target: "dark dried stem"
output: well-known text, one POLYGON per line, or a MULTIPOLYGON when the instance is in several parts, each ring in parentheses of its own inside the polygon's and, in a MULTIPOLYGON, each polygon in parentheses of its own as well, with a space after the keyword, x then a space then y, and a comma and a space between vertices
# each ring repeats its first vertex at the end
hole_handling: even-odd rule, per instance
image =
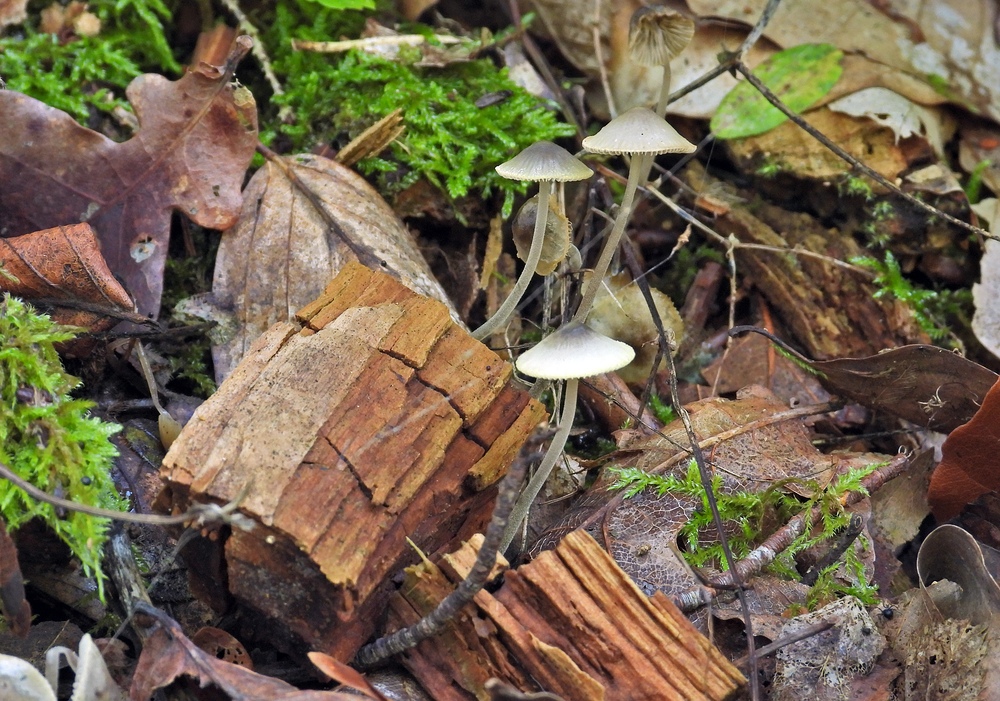
POLYGON ((523 449, 500 484, 493 514, 474 564, 469 573, 456 589, 445 597, 432 612, 413 625, 399 630, 364 647, 357 654, 354 663, 360 669, 370 668, 405 650, 413 648, 422 641, 441 632, 452 618, 484 587, 495 564, 500 543, 528 463, 534 458, 534 453, 527 453, 523 449))

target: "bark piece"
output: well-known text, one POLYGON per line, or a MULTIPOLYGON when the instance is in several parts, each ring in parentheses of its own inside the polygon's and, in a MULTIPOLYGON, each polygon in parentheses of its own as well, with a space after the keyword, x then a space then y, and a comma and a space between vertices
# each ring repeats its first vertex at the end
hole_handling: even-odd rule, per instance
POLYGON ((455 325, 443 304, 413 293, 390 277, 350 262, 317 301, 302 309, 294 321, 275 325, 257 341, 218 392, 200 408, 167 455, 161 473, 168 485, 158 504, 163 508, 184 509, 192 501, 230 501, 248 486, 240 509, 261 523, 253 532, 234 531, 223 543, 201 542, 195 588, 218 607, 231 594, 251 612, 268 619, 277 641, 287 649, 317 649, 347 661, 374 630, 388 593, 387 578, 417 557, 406 538, 423 551, 433 552, 453 539, 467 517, 477 519, 492 506, 476 492, 489 488, 504 472, 524 440, 544 414, 541 405, 509 386, 511 367, 455 325), (214 560, 224 544, 224 573, 207 565, 214 560))
MULTIPOLYGON (((540 688, 568 699, 634 699, 643 698, 722 699, 731 697, 746 680, 661 593, 647 598, 587 533, 575 530, 556 549, 543 553, 529 565, 506 573, 504 585, 494 594, 482 590, 444 636, 426 641, 405 656, 404 664, 436 698, 444 701, 487 697, 483 685, 488 678, 496 677, 530 693, 540 688)), ((440 569, 430 564, 408 569, 408 582, 392 600, 391 611, 395 624, 409 624, 431 609, 465 574, 474 556, 469 546, 443 560, 440 569)))

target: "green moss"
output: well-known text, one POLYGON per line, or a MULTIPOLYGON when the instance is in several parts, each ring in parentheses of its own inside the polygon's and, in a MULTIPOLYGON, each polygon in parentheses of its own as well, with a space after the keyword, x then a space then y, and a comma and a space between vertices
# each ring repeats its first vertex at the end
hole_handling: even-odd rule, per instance
MULTIPOLYGON (((103 422, 89 415, 90 402, 72 398, 70 392, 80 384, 63 370, 54 345, 74 338, 76 329, 56 325, 46 316, 37 313, 17 298, 5 296, 0 301, 0 338, 5 339, 0 349, 0 460, 23 478, 45 491, 84 504, 106 508, 120 508, 121 503, 110 477, 111 462, 118 452, 107 439, 121 428, 117 425, 103 422)), ((39 516, 67 544, 88 575, 103 579, 100 569, 101 547, 106 537, 108 521, 76 513, 61 514, 51 505, 37 502, 5 480, 0 480, 0 512, 12 530, 39 516)))
POLYGON ((0 38, 0 77, 5 80, 9 89, 21 92, 68 113, 84 123, 94 110, 109 111, 120 106, 130 110, 123 91, 130 81, 146 70, 159 70, 178 74, 182 68, 173 55, 164 33, 164 23, 170 21, 171 13, 162 0, 119 0, 93 4, 92 9, 101 20, 102 29, 98 36, 79 38, 62 44, 55 35, 38 32, 33 23, 28 23, 16 34, 0 38))
MULTIPOLYGON (((559 122, 554 112, 509 79, 505 69, 498 69, 490 59, 478 59, 455 63, 442 68, 420 67, 411 64, 420 55, 417 49, 402 52, 410 61, 391 61, 355 50, 342 55, 287 51, 276 47, 287 46, 291 39, 328 40, 341 37, 325 25, 345 19, 293 4, 277 6, 265 43, 275 48, 275 69, 287 93, 274 97, 274 104, 291 109, 296 121, 263 129, 262 140, 288 151, 308 150, 318 143, 333 143, 340 146, 385 115, 402 108, 405 132, 382 156, 363 160, 357 168, 376 179, 382 193, 392 195, 424 177, 454 200, 473 192, 487 196, 496 190, 504 194, 503 214, 509 215, 515 194, 525 191, 525 185, 506 180, 495 173, 494 167, 537 140, 560 138, 574 133, 569 125, 559 122), (474 103, 483 96, 502 92, 510 96, 499 103, 480 108, 474 103)), ((407 31, 417 31, 420 27, 407 27, 407 31)))
MULTIPOLYGON (((761 526, 768 514, 783 524, 804 511, 818 509, 822 515, 819 527, 798 537, 781 553, 768 569, 789 579, 801 579, 794 562, 796 555, 814 546, 831 541, 849 524, 850 516, 843 508, 841 500, 848 493, 865 491, 860 481, 881 465, 875 464, 853 469, 836 478, 824 490, 811 480, 802 484, 815 495, 804 501, 783 489, 781 482, 762 492, 724 492, 722 478, 717 475, 713 478, 713 487, 720 515, 724 523, 735 527, 728 538, 734 557, 745 557, 762 539, 761 526)), ((617 479, 610 489, 625 490, 625 497, 633 497, 648 488, 661 495, 669 493, 699 499, 701 505, 679 532, 679 539, 684 548, 684 556, 692 566, 726 568, 721 544, 716 539, 714 522, 696 463, 692 459, 684 476, 650 474, 636 468, 610 468, 617 479)), ((824 570, 810 592, 809 601, 816 604, 834 594, 852 594, 867 603, 877 600, 877 588, 867 582, 860 559, 853 548, 848 548, 840 562, 824 570), (844 566, 856 581, 847 585, 833 575, 844 566)))

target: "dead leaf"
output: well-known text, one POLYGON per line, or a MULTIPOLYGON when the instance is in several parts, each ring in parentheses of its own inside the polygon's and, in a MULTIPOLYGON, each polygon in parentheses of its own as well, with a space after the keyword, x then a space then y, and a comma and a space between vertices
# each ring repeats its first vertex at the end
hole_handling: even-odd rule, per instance
POLYGON ((370 698, 387 701, 386 697, 377 691, 360 672, 328 655, 316 651, 308 653, 309 660, 322 672, 327 676, 341 684, 361 692, 370 698))
POLYGON ((936 111, 918 104, 895 92, 883 87, 871 87, 850 94, 829 103, 830 110, 858 117, 865 117, 893 131, 897 145, 901 138, 907 138, 915 135, 924 137, 930 142, 939 158, 944 156, 944 149, 940 114, 936 111))
MULTIPOLYGON (((978 340, 995 356, 1000 357, 1000 242, 988 238, 984 243, 984 252, 980 261, 981 278, 980 282, 973 284, 972 291, 975 310, 972 321, 972 328, 978 340)), ((995 211, 1000 214, 1000 208, 994 204, 995 211)), ((990 224, 994 227, 1000 215, 990 224)))
POLYGON ((0 29, 6 26, 16 25, 22 23, 27 17, 26 7, 27 5, 27 0, 0 0, 0 29))
POLYGON ((243 644, 228 632, 218 628, 207 626, 195 632, 191 639, 193 643, 210 655, 216 658, 245 668, 252 671, 253 665, 251 658, 243 644))
POLYGON ((435 280, 408 230, 376 191, 361 176, 334 161, 316 156, 301 156, 283 161, 290 173, 308 192, 294 184, 280 165, 270 161, 254 175, 247 187, 239 222, 224 235, 217 255, 212 294, 198 298, 234 318, 233 336, 219 339, 213 346, 216 378, 220 383, 238 363, 252 343, 274 323, 288 321, 296 311, 316 298, 347 261, 355 258, 352 247, 369 256, 368 265, 393 275, 409 288, 445 303, 454 319, 458 317, 441 285, 435 280), (325 209, 325 218, 316 205, 325 209))
POLYGON ((38 306, 50 308, 53 320, 61 324, 83 327, 95 332, 106 330, 123 318, 123 313, 131 316, 132 302, 127 293, 108 268, 101 254, 95 233, 89 224, 83 223, 69 226, 63 226, 14 237, 0 239, 0 289, 20 297, 38 306))
POLYGON ((56 697, 52 689, 38 670, 27 661, 8 655, 0 654, 0 696, 6 701, 56 701, 56 697))
POLYGON ((835 623, 834 627, 806 639, 780 649, 777 653, 777 673, 770 690, 773 701, 799 701, 804 698, 819 701, 840 701, 854 679, 867 673, 885 646, 885 641, 864 606, 855 597, 849 596, 832 603, 812 613, 797 617, 788 622, 781 632, 782 636, 790 635, 818 622, 828 620, 835 623))
MULTIPOLYGON (((991 0, 926 0, 910 3, 895 2, 873 3, 866 0, 845 0, 833 3, 822 0, 804 0, 780 5, 763 35, 783 48, 811 42, 829 42, 848 53, 864 57, 884 74, 927 76, 922 82, 942 88, 950 100, 994 119, 1000 116, 1000 50, 994 38, 995 8, 991 0)), ((698 15, 753 25, 764 9, 767 0, 693 0, 687 5, 698 15)))
POLYGON ((7 530, 4 522, 0 519, 0 601, 7 624, 15 635, 23 638, 28 635, 31 622, 31 608, 25 597, 24 581, 21 572, 18 560, 16 547, 7 530))
POLYGON ((998 376, 983 366, 948 350, 928 345, 908 345, 863 358, 845 358, 822 361, 805 361, 818 373, 822 385, 831 392, 873 409, 877 409, 933 430, 947 433, 973 418, 998 376))
POLYGON ((916 564, 921 586, 926 586, 941 580, 952 581, 961 587, 958 596, 938 603, 938 608, 946 617, 970 622, 974 625, 987 623, 1000 613, 1000 587, 987 569, 983 549, 967 531, 957 526, 945 524, 932 531, 920 546, 916 564))
POLYGON ((236 65, 251 47, 249 38, 241 37, 225 66, 200 65, 174 83, 158 75, 142 75, 126 90, 143 128, 132 140, 118 144, 76 123, 69 115, 14 91, 0 91, 0 172, 0 235, 10 237, 51 227, 88 221, 96 231, 109 269, 122 279, 142 314, 156 316, 159 307, 172 211, 179 210, 204 227, 222 229, 234 224, 242 201, 240 186, 257 141, 256 108, 249 90, 229 83, 236 65))
POLYGON ((66 661, 75 673, 72 701, 125 701, 125 694, 112 678, 100 651, 89 634, 84 634, 80 642, 78 654, 66 647, 53 647, 46 653, 46 679, 53 690, 58 688, 60 657, 64 657, 66 661))
POLYGON ((959 513, 963 507, 987 492, 1000 490, 1000 452, 997 448, 1000 437, 998 430, 1000 423, 1000 381, 987 392, 980 408, 970 420, 952 431, 942 446, 942 460, 932 475, 928 492, 928 500, 933 513, 940 523, 946 521, 959 513))
POLYGON ((233 701, 355 701, 358 697, 334 691, 302 691, 280 680, 258 674, 238 665, 218 659, 202 650, 186 637, 178 624, 164 613, 140 601, 135 614, 135 623, 145 629, 148 634, 134 674, 130 695, 132 701, 147 701, 156 690, 170 687, 182 677, 189 677, 202 687, 212 684, 233 701))

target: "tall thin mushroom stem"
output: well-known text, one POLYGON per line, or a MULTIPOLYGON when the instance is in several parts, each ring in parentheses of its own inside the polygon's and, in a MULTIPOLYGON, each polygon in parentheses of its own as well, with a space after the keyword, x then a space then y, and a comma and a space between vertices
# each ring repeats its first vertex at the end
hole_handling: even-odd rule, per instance
POLYGON ((655 110, 658 115, 665 118, 666 109, 670 92, 671 77, 672 77, 670 64, 669 60, 662 64, 663 70, 663 75, 657 105, 655 110))
POLYGON ((473 338, 480 341, 488 337, 507 323, 527 289, 534 274, 541 256, 545 229, 549 207, 549 201, 554 183, 550 180, 541 180, 539 184, 539 201, 532 241, 524 267, 513 289, 507 298, 489 319, 472 333, 473 338))
POLYGON ((611 232, 606 241, 592 275, 586 285, 583 299, 572 321, 584 322, 593 304, 601 284, 608 271, 613 256, 617 248, 630 216, 634 199, 640 179, 644 179, 647 168, 644 164, 647 158, 641 154, 634 154, 630 166, 628 180, 621 204, 611 232))
POLYGON ((579 380, 574 378, 566 381, 563 403, 563 409, 556 432, 537 470, 519 497, 512 510, 500 547, 501 552, 505 551, 514 539, 528 513, 529 509, 550 475, 566 444, 575 419, 579 380))

